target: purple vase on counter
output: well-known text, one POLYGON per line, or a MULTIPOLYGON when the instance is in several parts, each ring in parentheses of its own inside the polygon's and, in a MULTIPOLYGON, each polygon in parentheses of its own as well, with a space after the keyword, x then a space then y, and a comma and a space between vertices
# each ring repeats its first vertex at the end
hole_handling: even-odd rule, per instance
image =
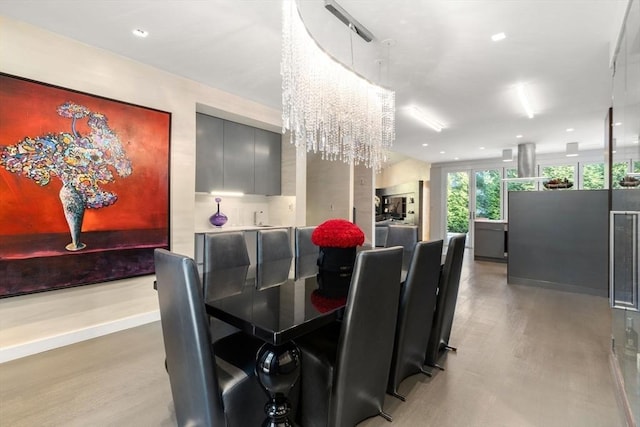
POLYGON ((209 222, 214 226, 218 227, 222 227, 228 220, 228 217, 224 214, 220 212, 220 206, 221 198, 216 198, 215 200, 217 204, 217 211, 209 218, 209 222))

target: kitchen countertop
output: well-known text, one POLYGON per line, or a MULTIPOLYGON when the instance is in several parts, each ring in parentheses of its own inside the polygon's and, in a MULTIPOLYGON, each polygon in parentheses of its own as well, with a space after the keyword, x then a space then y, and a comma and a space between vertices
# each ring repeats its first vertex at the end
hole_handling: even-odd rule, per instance
POLYGON ((263 226, 249 225, 241 225, 237 226, 221 226, 223 227, 206 226, 198 228, 195 231, 196 234, 203 233, 216 233, 221 232, 244 231, 254 231, 266 229, 288 228, 292 228, 294 226, 275 226, 267 225, 263 226))

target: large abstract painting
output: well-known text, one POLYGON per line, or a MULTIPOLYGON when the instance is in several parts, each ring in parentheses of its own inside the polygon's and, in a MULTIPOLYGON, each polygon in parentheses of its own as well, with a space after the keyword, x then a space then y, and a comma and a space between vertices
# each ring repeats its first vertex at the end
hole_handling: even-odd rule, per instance
POLYGON ((5 297, 149 274, 154 273, 153 252, 154 248, 169 248, 169 201, 170 113, 117 101, 0 73, 0 297, 5 297))

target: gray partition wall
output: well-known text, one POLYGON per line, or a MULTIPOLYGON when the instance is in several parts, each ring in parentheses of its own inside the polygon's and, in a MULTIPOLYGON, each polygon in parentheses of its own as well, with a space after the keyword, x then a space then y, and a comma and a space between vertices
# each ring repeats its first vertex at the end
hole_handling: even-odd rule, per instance
POLYGON ((508 269, 508 284, 534 285, 604 296, 608 296, 608 195, 606 190, 556 190, 554 191, 520 192, 509 192, 508 269))

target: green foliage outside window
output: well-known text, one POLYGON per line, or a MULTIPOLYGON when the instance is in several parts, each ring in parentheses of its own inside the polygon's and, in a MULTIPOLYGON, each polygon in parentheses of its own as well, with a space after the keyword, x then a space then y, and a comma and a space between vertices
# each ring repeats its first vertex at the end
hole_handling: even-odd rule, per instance
MULTIPOLYGON (((519 182, 507 182, 507 191, 536 191, 536 183, 533 181, 521 181, 519 182)), ((507 178, 517 178, 517 169, 507 169, 506 174, 507 178)))
POLYGON ((447 200, 447 232, 452 233, 467 233, 469 229, 469 178, 467 172, 455 172, 453 173, 448 173, 447 200))
POLYGON ((542 176, 546 177, 549 179, 558 179, 562 180, 566 179, 574 183, 574 187, 571 188, 576 189, 575 174, 575 167, 572 165, 561 165, 557 166, 546 166, 542 168, 542 176))
POLYGON ((583 189, 590 190, 600 189, 604 189, 605 174, 604 165, 603 163, 595 163, 591 164, 585 164, 583 168, 583 189))
MULTIPOLYGON (((582 179, 583 183, 583 189, 604 189, 605 173, 604 163, 594 163, 590 164, 585 164, 583 168, 583 175, 582 179)), ((619 183, 626 174, 628 169, 628 165, 627 162, 618 162, 613 164, 613 169, 612 173, 613 179, 613 188, 621 188, 619 183)))
POLYGON ((500 195, 501 175, 499 170, 485 170, 475 172, 476 184, 476 217, 497 220, 501 218, 500 205, 500 195))

